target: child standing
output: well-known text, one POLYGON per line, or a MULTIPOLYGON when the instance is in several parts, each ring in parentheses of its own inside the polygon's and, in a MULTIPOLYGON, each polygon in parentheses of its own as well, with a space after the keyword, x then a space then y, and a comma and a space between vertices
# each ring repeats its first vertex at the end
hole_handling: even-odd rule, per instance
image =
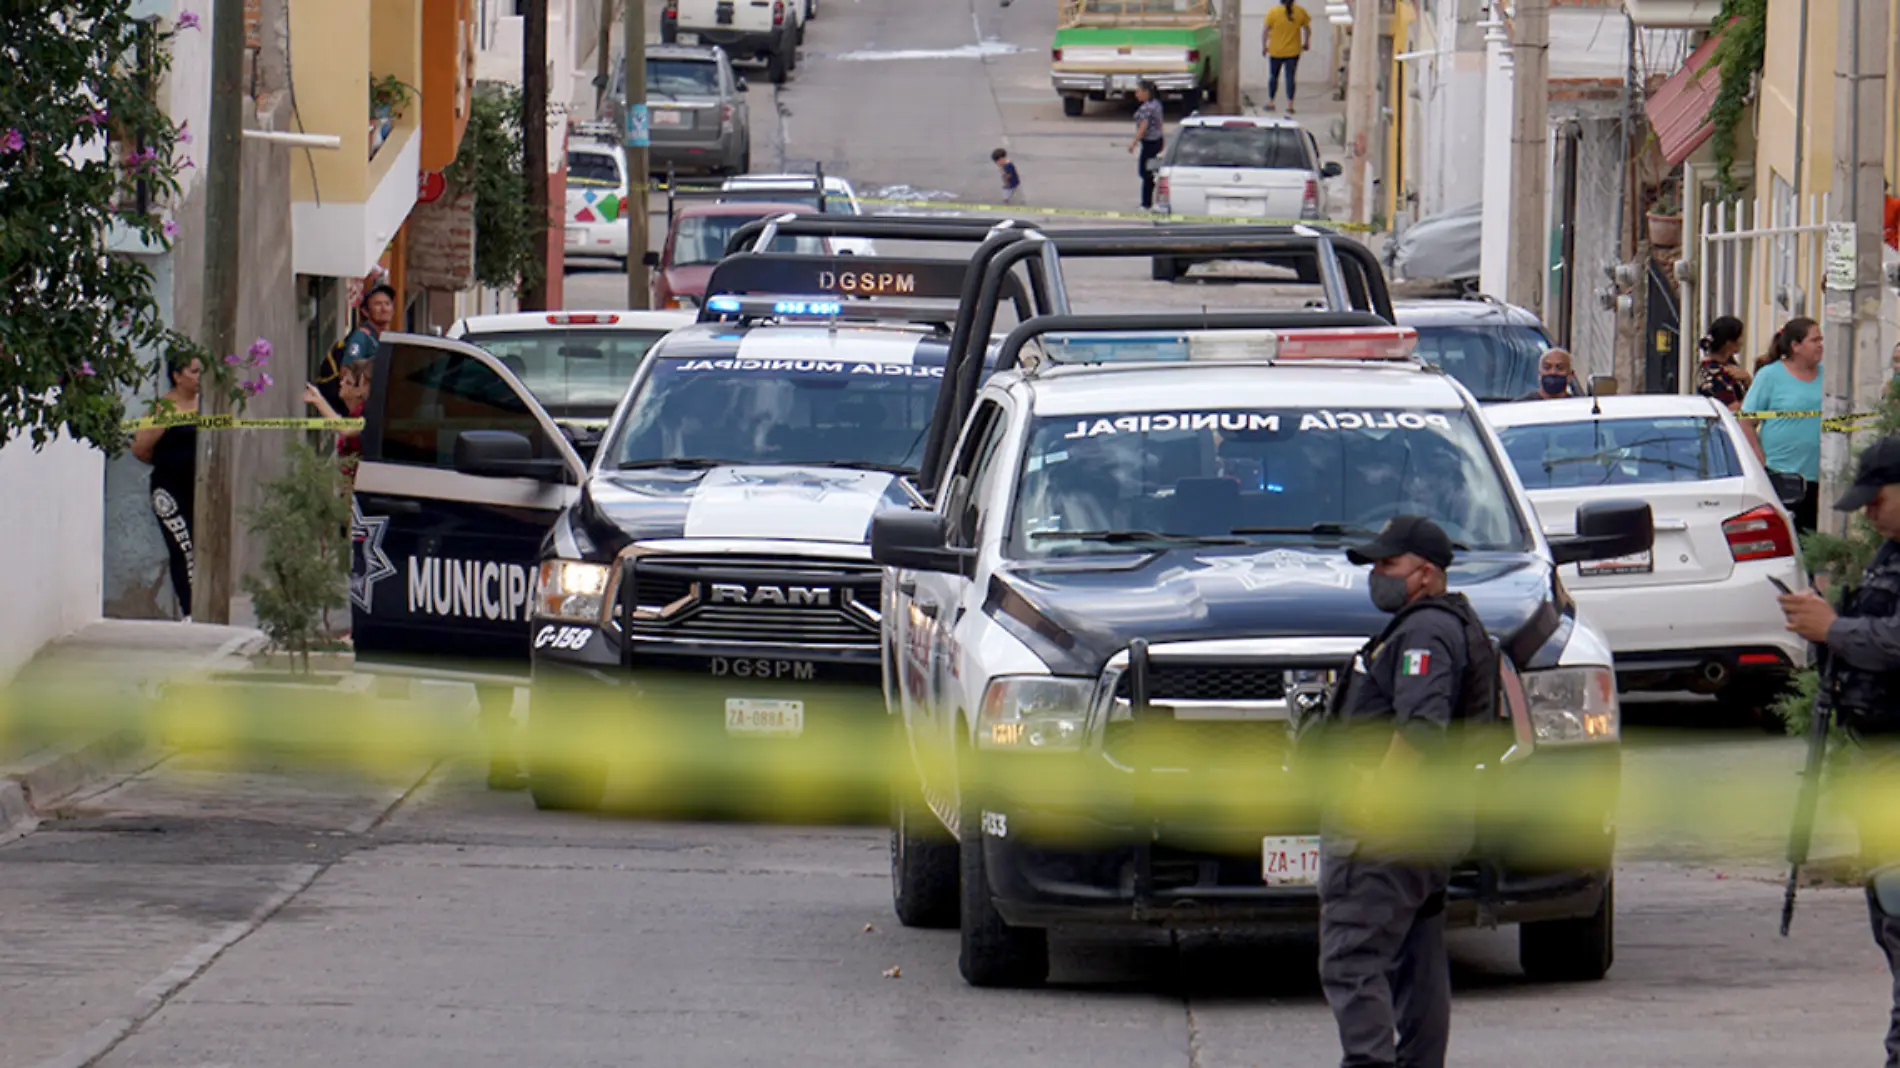
POLYGON ((992 153, 991 158, 998 167, 1001 175, 1003 194, 1002 203, 1008 205, 1021 204, 1021 182, 1019 172, 1009 157, 1007 150, 1003 148, 997 148, 992 153))

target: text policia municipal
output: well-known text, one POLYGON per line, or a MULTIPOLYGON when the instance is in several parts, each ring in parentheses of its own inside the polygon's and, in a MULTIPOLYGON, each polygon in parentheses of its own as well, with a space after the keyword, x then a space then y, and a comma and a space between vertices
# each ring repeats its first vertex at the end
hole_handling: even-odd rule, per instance
POLYGON ((525 621, 528 617, 530 578, 528 569, 521 565, 490 561, 410 557, 408 561, 407 591, 409 613, 503 621, 525 621))
MULTIPOLYGON (((1077 420, 1075 430, 1063 436, 1070 439, 1129 433, 1212 430, 1233 432, 1244 431, 1278 432, 1283 417, 1277 413, 1241 412, 1183 412, 1179 413, 1151 413, 1077 420)), ((1449 418, 1443 414, 1411 412, 1366 412, 1319 410, 1301 414, 1298 430, 1329 430, 1450 428, 1449 418)))

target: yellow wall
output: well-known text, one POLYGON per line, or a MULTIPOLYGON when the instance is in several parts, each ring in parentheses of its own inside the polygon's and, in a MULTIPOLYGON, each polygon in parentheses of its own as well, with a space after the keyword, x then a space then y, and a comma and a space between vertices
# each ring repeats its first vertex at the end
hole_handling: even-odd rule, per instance
MULTIPOLYGON (((1761 89, 1757 101, 1757 194, 1771 193, 1770 171, 1789 181, 1795 180, 1797 79, 1799 68, 1801 0, 1769 0, 1767 34, 1761 89)), ((1835 0, 1808 0, 1807 85, 1803 134, 1805 141, 1799 186, 1803 195, 1829 192, 1833 178, 1836 100, 1835 72, 1841 5, 1835 0)), ((1900 0, 1893 0, 1889 13, 1889 33, 1894 42, 1886 49, 1889 102, 1886 125, 1886 172, 1890 182, 1900 178, 1900 0)))
MULTIPOLYGON (((370 11, 369 29, 368 72, 371 80, 393 75, 409 87, 412 99, 399 113, 396 124, 400 128, 419 128, 423 108, 415 98, 423 82, 421 56, 422 10, 421 0, 373 0, 370 11)), ((363 107, 368 108, 366 87, 363 107)))
POLYGON ((338 151, 314 150, 307 153, 313 168, 302 161, 291 169, 294 202, 310 202, 320 195, 323 202, 361 203, 367 198, 368 124, 368 95, 369 13, 371 0, 289 0, 291 68, 303 132, 341 136, 343 145, 338 151))

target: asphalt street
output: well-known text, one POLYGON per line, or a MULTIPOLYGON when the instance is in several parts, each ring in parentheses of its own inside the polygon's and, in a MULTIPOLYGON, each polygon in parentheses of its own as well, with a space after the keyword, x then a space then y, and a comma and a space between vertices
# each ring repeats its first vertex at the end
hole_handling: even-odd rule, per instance
MULTIPOLYGON (((904 930, 891 914, 886 833, 880 828, 681 823, 538 813, 524 794, 488 792, 477 760, 390 759, 373 768, 192 750, 75 801, 33 832, 0 845, 0 1068, 363 1065, 597 1065, 1049 1066, 1226 1068, 1337 1063, 1333 1023, 1316 986, 1313 939, 1057 940, 1052 986, 1035 992, 973 991, 956 974, 956 933, 904 930)), ((1889 986, 1856 889, 1807 890, 1791 939, 1778 938, 1780 826, 1772 821, 1702 833, 1724 806, 1690 788, 1714 782, 1785 814, 1801 754, 1797 740, 1708 727, 1708 705, 1670 701, 1634 705, 1624 767, 1633 805, 1675 816, 1625 833, 1617 887, 1617 965, 1599 984, 1534 984, 1517 971, 1513 930, 1460 932, 1453 939, 1456 993, 1452 1063, 1466 1067, 1878 1064, 1889 986)), ((1126 115, 1097 108, 1066 120, 1044 79, 1053 3, 825 0, 796 75, 783 89, 753 83, 759 167, 826 165, 865 193, 988 198, 996 185, 989 149, 1009 146, 1035 202, 1124 210, 1137 202, 1126 115)), ((1078 267, 1083 306, 1225 306, 1259 300, 1255 287, 1151 283, 1145 262, 1078 267)), ((569 275, 570 307, 622 306, 624 275, 582 270, 569 275)), ((1852 846, 1834 819, 1818 851, 1852 846)))

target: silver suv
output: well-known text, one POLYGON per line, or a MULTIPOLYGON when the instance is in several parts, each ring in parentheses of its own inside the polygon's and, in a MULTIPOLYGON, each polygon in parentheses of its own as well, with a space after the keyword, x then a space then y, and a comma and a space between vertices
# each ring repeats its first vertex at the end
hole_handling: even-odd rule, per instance
MULTIPOLYGON (((646 54, 646 90, 650 131, 649 168, 656 174, 671 169, 679 173, 728 174, 746 173, 751 168, 749 111, 746 79, 734 70, 727 52, 717 46, 649 45, 646 54)), ((618 66, 609 113, 617 120, 626 88, 625 57, 618 66)))

